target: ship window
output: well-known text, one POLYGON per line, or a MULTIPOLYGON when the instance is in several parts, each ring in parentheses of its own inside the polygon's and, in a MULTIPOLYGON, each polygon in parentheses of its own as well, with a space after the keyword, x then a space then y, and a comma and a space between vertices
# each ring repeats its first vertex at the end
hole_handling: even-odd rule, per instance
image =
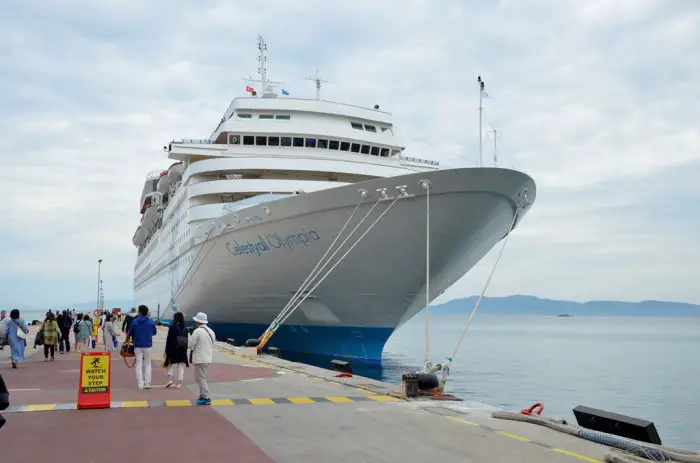
POLYGON ((239 144, 240 142, 240 136, 236 135, 229 135, 229 144, 239 144))
POLYGON ((278 120, 290 120, 291 118, 291 116, 289 115, 285 115, 279 114, 274 117, 278 120))
POLYGON ((376 132, 376 127, 372 125, 369 125, 365 124, 364 127, 366 131, 375 132, 376 132))
POLYGON ((291 137, 281 137, 281 146, 290 146, 292 145, 292 141, 291 137))
POLYGON ((274 118, 274 115, 268 114, 260 114, 259 117, 259 119, 265 119, 270 120, 274 118))
POLYGON ((340 149, 339 148, 339 141, 337 140, 330 140, 329 143, 329 149, 336 150, 340 149))
POLYGON ((364 154, 369 154, 370 150, 370 147, 367 145, 362 145, 361 148, 361 153, 364 154))
POLYGON ((340 150, 345 151, 349 151, 350 145, 350 143, 348 142, 341 142, 340 145, 340 150))
POLYGON ((388 157, 389 155, 389 149, 387 148, 381 148, 381 154, 379 154, 383 157, 388 157))
POLYGON ((259 146, 266 146, 267 144, 267 137, 263 136, 257 136, 256 139, 256 145, 259 146))
POLYGON ((314 138, 306 138, 306 142, 305 146, 308 147, 312 147, 312 148, 316 147, 316 139, 314 138))
POLYGON ((243 119, 250 119, 252 118, 252 114, 240 113, 236 115, 238 116, 236 117, 243 119))
POLYGON ((360 123, 350 121, 352 129, 363 130, 363 125, 360 123))
POLYGON ((327 149, 328 147, 328 140, 322 139, 320 139, 319 138, 317 147, 323 149, 327 149))
POLYGON ((351 146, 351 151, 355 153, 361 152, 360 151, 360 144, 354 143, 352 143, 351 146))
POLYGON ((246 145, 253 145, 254 143, 254 136, 244 136, 243 139, 243 144, 246 145))
POLYGON ((372 146, 371 149, 371 155, 378 156, 379 154, 379 148, 375 146, 372 146))
POLYGON ((399 150, 392 150, 391 154, 393 155, 391 156, 395 156, 399 154, 399 150))
POLYGON ((279 146, 280 142, 280 138, 278 137, 268 137, 268 146, 279 146))
POLYGON ((293 140, 293 146, 298 147, 303 147, 304 145, 304 139, 299 137, 294 137, 293 140))

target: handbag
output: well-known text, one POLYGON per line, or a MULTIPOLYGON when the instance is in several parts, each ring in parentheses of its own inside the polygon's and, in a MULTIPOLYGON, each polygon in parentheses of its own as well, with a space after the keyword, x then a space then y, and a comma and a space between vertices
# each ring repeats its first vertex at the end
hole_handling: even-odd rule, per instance
POLYGON ((15 322, 15 323, 17 326, 17 336, 20 340, 24 340, 26 343, 27 334, 23 331, 20 323, 15 322))
POLYGON ((134 368, 136 363, 135 354, 133 343, 130 340, 123 343, 119 353, 128 368, 134 368), (127 360, 129 358, 133 359, 133 363, 129 364, 127 360))

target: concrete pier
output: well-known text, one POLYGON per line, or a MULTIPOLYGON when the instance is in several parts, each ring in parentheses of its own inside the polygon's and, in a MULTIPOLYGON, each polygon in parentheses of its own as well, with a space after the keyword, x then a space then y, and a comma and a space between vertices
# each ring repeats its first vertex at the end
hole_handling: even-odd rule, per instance
POLYGON ((29 359, 16 370, 10 369, 8 348, 0 352, 0 371, 10 391, 10 408, 2 413, 8 422, 0 431, 1 442, 13 442, 3 450, 12 462, 36 461, 50 455, 72 460, 108 463, 163 461, 252 462, 415 462, 438 461, 483 462, 601 462, 608 448, 531 424, 492 419, 489 414, 464 402, 408 401, 398 398, 400 386, 360 377, 338 378, 336 372, 267 356, 247 358, 226 344, 219 342, 208 375, 213 406, 195 406, 196 392, 192 368, 185 371, 186 389, 165 389, 166 374, 161 365, 165 331, 161 328, 154 344, 153 389, 137 390, 134 370, 128 369, 116 352, 112 359, 112 402, 110 410, 76 410, 79 369, 79 354, 57 354, 55 362, 44 362, 43 349, 28 347, 29 359))

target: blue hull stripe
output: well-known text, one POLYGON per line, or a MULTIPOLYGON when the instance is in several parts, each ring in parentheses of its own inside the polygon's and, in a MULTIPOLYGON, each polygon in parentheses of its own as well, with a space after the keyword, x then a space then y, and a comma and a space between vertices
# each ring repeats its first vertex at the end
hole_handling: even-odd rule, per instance
MULTIPOLYGON (((283 355, 287 353, 326 357, 339 357, 354 358, 372 362, 380 362, 384 345, 394 330, 390 328, 344 327, 333 326, 281 325, 266 346, 279 348, 283 355)), ((256 324, 237 324, 212 322, 209 326, 215 331, 218 340, 223 341, 231 338, 235 339, 237 345, 243 345, 247 339, 259 338, 268 325, 256 324)))

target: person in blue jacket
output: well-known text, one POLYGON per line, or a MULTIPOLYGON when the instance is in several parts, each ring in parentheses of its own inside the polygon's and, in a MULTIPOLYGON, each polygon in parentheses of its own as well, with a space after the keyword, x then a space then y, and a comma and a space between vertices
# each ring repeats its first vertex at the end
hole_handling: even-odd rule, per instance
POLYGON ((132 339, 134 347, 136 376, 138 389, 147 389, 151 388, 152 367, 151 363, 152 359, 152 348, 153 344, 152 339, 157 332, 155 322, 148 317, 149 311, 148 307, 141 304, 138 308, 138 315, 132 322, 127 335, 126 342, 132 339))

